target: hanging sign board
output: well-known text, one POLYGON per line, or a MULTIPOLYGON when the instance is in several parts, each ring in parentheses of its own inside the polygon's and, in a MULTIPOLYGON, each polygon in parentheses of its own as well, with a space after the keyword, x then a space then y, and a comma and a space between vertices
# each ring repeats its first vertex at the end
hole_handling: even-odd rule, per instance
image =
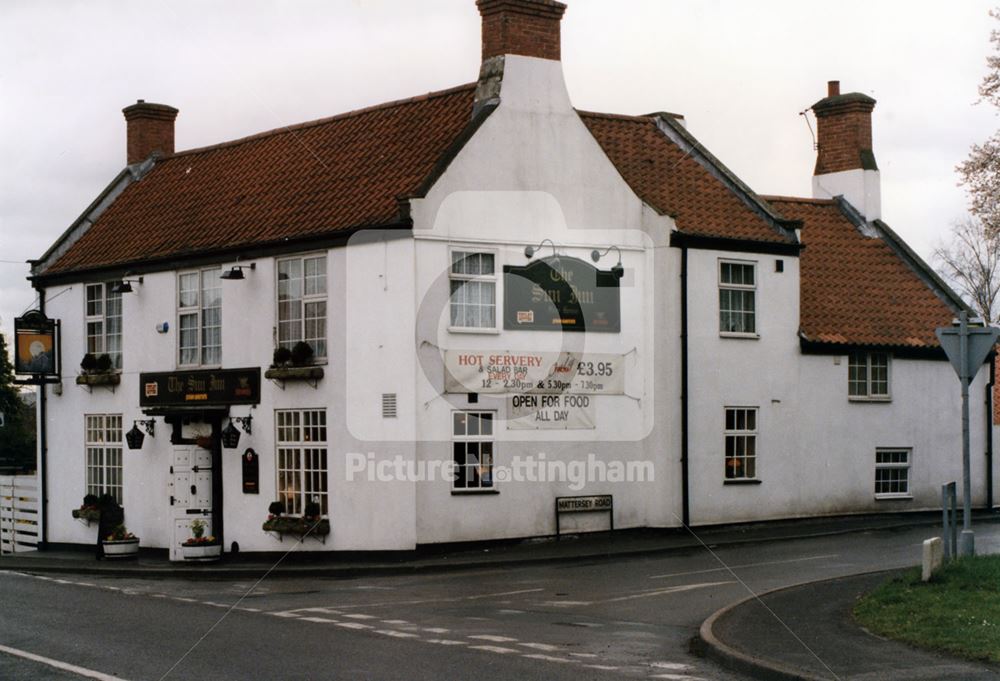
POLYGON ((595 353, 517 351, 480 351, 446 350, 444 354, 445 374, 445 391, 451 393, 517 394, 530 393, 556 394, 561 393, 615 395, 624 394, 625 362, 624 355, 595 353))
POLYGON ((59 356, 57 338, 58 321, 48 318, 38 310, 32 310, 21 317, 15 318, 14 374, 31 376, 33 380, 41 380, 59 377, 59 356))
POLYGON ((507 409, 508 413, 507 428, 513 430, 558 430, 595 429, 594 397, 590 395, 564 394, 519 394, 507 397, 507 409))
POLYGON ((209 370, 151 373, 140 373, 140 407, 184 406, 189 407, 217 406, 243 404, 256 404, 260 402, 260 367, 243 369, 209 370))
POLYGON ((551 330, 603 332, 615 333, 620 331, 620 278, 614 271, 602 271, 580 259, 562 256, 554 256, 532 262, 525 266, 504 266, 504 328, 508 330, 551 330))

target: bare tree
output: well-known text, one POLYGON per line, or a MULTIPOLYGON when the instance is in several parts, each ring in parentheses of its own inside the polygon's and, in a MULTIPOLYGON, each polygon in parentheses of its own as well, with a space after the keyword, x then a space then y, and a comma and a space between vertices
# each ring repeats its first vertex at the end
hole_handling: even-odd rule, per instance
MULTIPOLYGON (((973 145, 967 159, 956 168, 960 176, 959 184, 965 187, 970 199, 970 212, 982 222, 990 232, 1000 231, 1000 130, 980 145, 973 145)), ((987 72, 979 86, 980 102, 985 101, 1000 109, 1000 30, 994 29, 991 33, 990 40, 993 45, 994 53, 987 56, 987 72)), ((1000 20, 1000 7, 989 12, 992 18, 1000 20)))
POLYGON ((952 225, 951 240, 935 249, 934 258, 939 269, 946 278, 953 283, 966 300, 989 325, 997 320, 1000 294, 1000 233, 986 226, 981 220, 967 218, 952 225))

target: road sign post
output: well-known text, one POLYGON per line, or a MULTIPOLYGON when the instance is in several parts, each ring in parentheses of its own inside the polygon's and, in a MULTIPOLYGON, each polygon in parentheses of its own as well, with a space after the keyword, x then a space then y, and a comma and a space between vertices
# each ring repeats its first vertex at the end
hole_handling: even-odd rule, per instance
POLYGON ((964 556, 974 555, 974 535, 971 525, 971 472, 970 459, 969 408, 968 395, 970 382, 976 375, 1000 335, 1000 329, 992 327, 970 327, 968 323, 968 312, 961 311, 957 326, 937 328, 936 336, 960 379, 962 403, 962 450, 963 472, 963 529, 960 536, 959 555, 964 556))

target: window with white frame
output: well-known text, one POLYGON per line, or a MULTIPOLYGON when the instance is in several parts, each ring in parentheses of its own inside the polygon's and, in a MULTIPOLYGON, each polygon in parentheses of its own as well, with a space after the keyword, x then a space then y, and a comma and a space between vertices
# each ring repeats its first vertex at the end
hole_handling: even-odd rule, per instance
POLYGON ((122 305, 121 294, 113 291, 113 283, 86 284, 85 322, 86 334, 86 352, 98 356, 106 353, 111 359, 113 368, 120 369, 122 365, 122 305))
POLYGON ((756 263, 731 261, 719 261, 719 294, 720 334, 756 334, 756 263))
POLYGON ((455 328, 488 329, 496 329, 496 281, 495 258, 493 253, 453 250, 451 254, 450 279, 450 326, 455 328))
POLYGON ((890 398, 890 357, 888 353, 882 352, 869 352, 859 351, 850 354, 848 364, 848 385, 850 398, 861 399, 886 400, 890 398))
POLYGON ((327 262, 325 254, 279 260, 277 265, 278 323, 278 345, 289 349, 302 340, 310 345, 316 358, 325 358, 327 354, 327 262))
POLYGON ((910 497, 909 478, 911 450, 902 448, 892 449, 876 449, 875 484, 875 496, 879 498, 910 497))
POLYGON ((122 416, 118 414, 86 414, 85 419, 86 489, 86 494, 102 495, 106 493, 111 495, 119 504, 123 504, 122 487, 122 416))
POLYGON ((757 439, 758 432, 757 413, 757 407, 733 407, 725 409, 725 476, 726 480, 756 479, 757 439))
POLYGON ((290 514, 303 514, 307 502, 317 502, 324 517, 328 514, 328 461, 326 413, 325 409, 308 409, 304 410, 276 410, 277 487, 278 499, 284 502, 286 512, 290 514))
POLYGON ((182 366, 217 366, 222 364, 221 330, 222 320, 222 310, 221 271, 217 268, 188 272, 178 274, 178 352, 178 364, 182 366))
POLYGON ((493 489, 493 464, 494 444, 493 437, 494 411, 454 411, 453 416, 453 450, 456 475, 454 482, 454 489, 493 489))

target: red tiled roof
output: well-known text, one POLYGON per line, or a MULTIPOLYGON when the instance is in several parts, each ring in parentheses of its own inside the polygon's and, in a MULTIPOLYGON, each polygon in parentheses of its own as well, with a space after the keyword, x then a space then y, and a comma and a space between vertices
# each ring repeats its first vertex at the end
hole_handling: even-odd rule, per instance
POLYGON ((800 328, 808 340, 821 343, 929 348, 939 347, 934 331, 936 327, 950 324, 955 313, 882 238, 864 236, 845 215, 835 201, 764 197, 784 217, 803 220, 801 241, 806 245, 800 256, 800 328))
POLYGON ((398 220, 397 197, 412 193, 430 173, 435 163, 471 119, 474 84, 278 130, 211 147, 177 153, 161 161, 141 180, 130 185, 93 225, 45 274, 146 260, 326 234, 354 228, 392 224, 398 220))
POLYGON ((691 235, 773 242, 791 242, 789 238, 752 209, 729 187, 659 130, 654 116, 634 117, 580 112, 581 118, 626 181, 641 199, 661 212, 673 217, 679 231, 691 235))

